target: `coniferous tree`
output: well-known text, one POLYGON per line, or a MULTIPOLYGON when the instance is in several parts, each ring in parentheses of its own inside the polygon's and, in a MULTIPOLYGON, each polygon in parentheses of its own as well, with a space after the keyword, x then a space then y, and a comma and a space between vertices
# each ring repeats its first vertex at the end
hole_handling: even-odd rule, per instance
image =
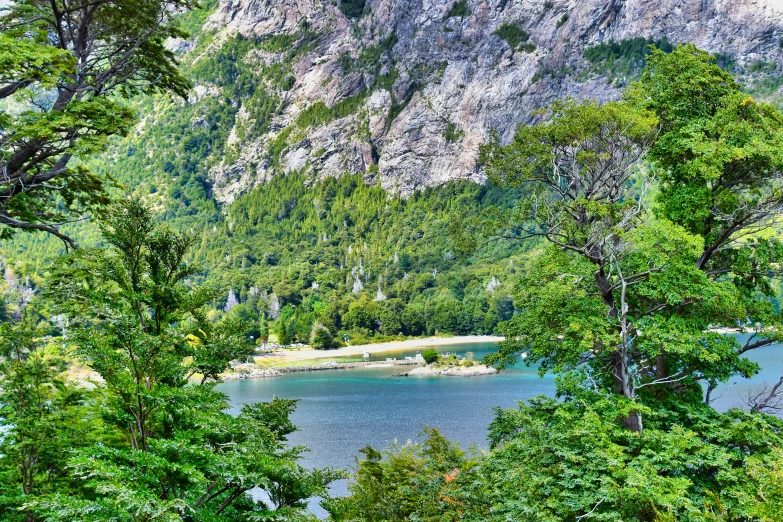
POLYGON ((289 333, 287 328, 285 319, 281 317, 278 322, 277 335, 278 339, 278 343, 283 346, 287 346, 292 343, 292 339, 289 333))

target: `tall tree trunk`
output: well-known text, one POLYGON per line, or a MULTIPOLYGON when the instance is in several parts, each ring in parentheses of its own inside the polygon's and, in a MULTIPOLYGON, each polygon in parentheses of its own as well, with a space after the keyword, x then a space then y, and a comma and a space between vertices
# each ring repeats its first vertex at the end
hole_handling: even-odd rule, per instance
MULTIPOLYGON (((635 399, 625 363, 625 331, 623 331, 623 341, 611 356, 610 363, 615 383, 615 390, 616 394, 635 401, 635 399)), ((616 304, 612 284, 609 280, 603 267, 599 267, 594 273, 595 281, 604 303, 608 308, 607 315, 618 320, 620 313, 616 304)), ((637 432, 642 432, 642 415, 638 412, 631 412, 627 417, 623 419, 623 426, 628 429, 637 432)), ((626 313, 623 308, 622 313, 626 313)))

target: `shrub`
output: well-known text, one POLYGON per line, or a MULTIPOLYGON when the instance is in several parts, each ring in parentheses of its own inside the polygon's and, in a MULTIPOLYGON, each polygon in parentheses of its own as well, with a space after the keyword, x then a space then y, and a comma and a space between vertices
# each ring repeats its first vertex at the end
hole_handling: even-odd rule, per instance
POLYGON ((433 349, 428 349, 428 350, 423 351, 422 356, 427 364, 431 364, 435 362, 439 359, 439 355, 438 352, 433 349))
POLYGON ((365 4, 365 0, 341 0, 339 8, 343 13, 346 17, 353 18, 360 18, 364 12, 365 4))
POLYGON ((523 29, 519 24, 509 24, 507 23, 500 26, 493 34, 506 41, 512 50, 517 50, 521 45, 529 40, 529 33, 523 29))
POLYGON ((311 344, 313 348, 320 350, 329 349, 334 347, 334 340, 330 331, 323 325, 319 323, 314 323, 311 335, 311 344))
POLYGON ((447 142, 452 143, 457 141, 464 136, 464 131, 452 122, 448 122, 444 131, 443 132, 443 137, 447 142))
POLYGON ((463 18, 470 15, 470 11, 467 5, 467 0, 457 0, 449 11, 446 17, 447 19, 453 17, 459 17, 463 18))

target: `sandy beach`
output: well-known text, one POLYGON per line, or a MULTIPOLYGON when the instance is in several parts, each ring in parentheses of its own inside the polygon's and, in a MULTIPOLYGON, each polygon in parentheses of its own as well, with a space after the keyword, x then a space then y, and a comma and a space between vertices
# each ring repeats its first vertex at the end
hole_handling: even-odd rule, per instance
POLYGON ((360 356, 366 352, 373 353, 399 351, 415 349, 425 349, 430 347, 459 344, 488 343, 501 342, 503 337, 496 336, 458 336, 456 337, 434 337, 382 343, 350 346, 331 350, 316 350, 309 348, 297 349, 281 349, 259 359, 269 361, 274 364, 319 359, 323 359, 347 356, 360 356))

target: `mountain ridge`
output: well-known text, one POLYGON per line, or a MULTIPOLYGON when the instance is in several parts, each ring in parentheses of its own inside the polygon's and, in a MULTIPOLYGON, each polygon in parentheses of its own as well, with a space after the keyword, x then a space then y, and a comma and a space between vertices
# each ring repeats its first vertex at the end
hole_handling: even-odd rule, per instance
MULTIPOLYGON (((309 49, 291 60, 291 83, 276 91, 281 103, 268 131, 239 139, 236 129, 244 117, 240 109, 228 143, 239 155, 212 167, 208 176, 216 200, 224 204, 276 173, 303 170, 319 178, 362 171, 367 183, 378 183, 389 191, 408 195, 415 189, 461 178, 483 183, 485 177, 476 164, 478 145, 487 140, 490 130, 498 130, 503 141, 509 139, 517 123, 533 121, 536 110, 562 97, 608 100, 616 98, 627 78, 608 78, 590 70, 583 56, 588 47, 642 37, 679 44, 688 42, 726 58, 741 75, 758 63, 778 63, 783 55, 783 11, 769 0, 683 2, 678 0, 589 2, 426 1, 368 0, 356 18, 345 15, 346 4, 325 4, 309 0, 286 0, 282 2, 221 0, 203 28, 216 34, 217 43, 238 35, 252 40, 301 34, 317 34, 309 49), (329 108, 354 97, 353 112, 304 126, 295 124, 302 114, 319 102, 329 108), (264 160, 276 146, 280 160, 278 164, 264 160)), ((266 65, 285 60, 289 49, 252 55, 266 65)), ((775 77, 773 95, 779 95, 777 66, 765 75, 775 77)), ((196 88, 208 92, 208 84, 196 88)))

